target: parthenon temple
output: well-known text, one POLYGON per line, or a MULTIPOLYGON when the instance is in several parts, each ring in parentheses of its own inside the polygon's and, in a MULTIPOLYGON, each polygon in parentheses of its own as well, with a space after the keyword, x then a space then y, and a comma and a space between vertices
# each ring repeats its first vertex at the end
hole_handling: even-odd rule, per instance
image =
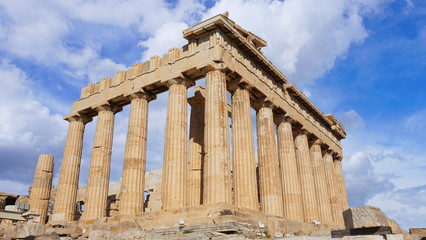
POLYGON ((149 104, 159 94, 168 91, 167 115, 162 176, 161 211, 165 214, 186 209, 191 211, 219 204, 226 204, 240 210, 277 218, 309 223, 316 221, 334 226, 344 226, 342 211, 349 209, 342 169, 342 150, 340 140, 346 136, 343 126, 332 114, 324 114, 263 55, 261 49, 267 45, 265 41, 231 21, 226 14, 219 14, 183 31, 183 36, 189 43, 180 48, 172 48, 162 56, 152 56, 149 61, 134 64, 132 68, 118 72, 110 78, 102 78, 97 84, 90 84, 82 89, 80 98, 73 103, 71 113, 63 118, 70 123, 62 161, 53 212, 48 221, 76 221, 76 202, 82 154, 85 125, 97 116, 96 128, 89 170, 83 215, 79 221, 90 221, 108 217, 108 191, 110 175, 114 122, 115 115, 120 113, 123 106, 130 104, 130 111, 119 200, 119 217, 130 216, 143 216, 149 104), (256 142, 254 138, 251 110, 256 112, 256 142), (194 96, 188 97, 188 88, 195 87, 194 96), (205 78, 205 87, 195 84, 205 78), (227 97, 228 92, 232 95, 229 104, 227 97))

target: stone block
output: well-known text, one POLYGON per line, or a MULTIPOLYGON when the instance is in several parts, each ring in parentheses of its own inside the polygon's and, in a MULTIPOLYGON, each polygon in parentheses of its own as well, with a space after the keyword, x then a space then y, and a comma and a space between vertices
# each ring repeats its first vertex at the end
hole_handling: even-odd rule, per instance
POLYGON ((404 240, 403 235, 401 234, 386 234, 385 236, 386 240, 404 240))
POLYGON ((56 233, 60 236, 66 236, 77 237, 82 236, 83 232, 82 228, 81 228, 77 226, 66 226, 62 228, 61 227, 57 228, 52 228, 46 229, 46 234, 55 233, 56 233))
POLYGON ((411 234, 415 234, 419 235, 420 239, 424 240, 422 239, 425 239, 426 240, 426 228, 411 228, 410 230, 409 228, 409 233, 411 234))
POLYGON ((23 224, 18 226, 16 234, 16 238, 24 238, 32 236, 37 237, 42 235, 45 233, 45 229, 46 229, 44 225, 34 224, 23 224))
POLYGON ((46 234, 35 238, 34 240, 61 240, 64 238, 59 237, 59 235, 55 233, 50 233, 52 234, 46 234))
POLYGON ((104 230, 92 230, 89 235, 89 239, 94 240, 113 240, 114 238, 113 234, 111 232, 104 230))
POLYGON ((141 228, 137 222, 125 221, 124 221, 117 224, 113 224, 110 228, 109 230, 113 233, 120 233, 125 232, 131 230, 141 230, 141 228))
POLYGON ((332 238, 329 236, 318 237, 304 236, 295 236, 293 237, 289 237, 285 239, 288 240, 329 240, 332 238))
POLYGON ((341 239, 344 240, 384 240, 384 237, 381 235, 359 235, 357 236, 345 236, 341 239))
POLYGON ((345 228, 348 229, 360 228, 367 227, 371 227, 390 226, 389 220, 383 212, 378 208, 370 206, 360 206, 362 207, 350 208, 343 212, 344 219, 345 223, 345 228))

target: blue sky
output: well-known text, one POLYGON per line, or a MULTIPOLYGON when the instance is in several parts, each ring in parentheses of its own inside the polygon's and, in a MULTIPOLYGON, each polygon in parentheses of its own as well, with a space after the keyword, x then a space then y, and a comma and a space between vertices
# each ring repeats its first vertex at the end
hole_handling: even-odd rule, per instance
MULTIPOLYGON (((57 181, 68 124, 61 118, 70 112, 72 102, 79 98, 81 88, 104 77, 112 77, 117 70, 123 70, 154 55, 163 55, 169 48, 180 47, 186 43, 182 36, 182 30, 208 17, 228 11, 231 19, 268 42, 263 52, 275 65, 325 113, 333 113, 344 125, 349 135, 342 141, 344 156, 343 164, 350 206, 371 205, 377 206, 406 229, 414 227, 423 227, 422 223, 426 222, 426 150, 424 146, 426 127, 426 2, 419 0, 301 0, 271 1, 264 0, 236 1, 204 1, 188 0, 167 2, 163 0, 143 1, 131 0, 81 1, 42 1, 19 0, 15 1, 0 1, 0 76, 3 86, 0 90, 0 191, 25 194, 32 181, 38 154, 49 153, 55 156, 54 185, 57 181)), ((149 121, 147 169, 161 168, 163 147, 167 94, 161 94, 150 104, 149 121)), ((116 115, 112 160, 111 181, 118 181, 121 175, 129 107, 116 115)), ((80 180, 80 185, 86 185, 96 119, 86 126, 80 180)))

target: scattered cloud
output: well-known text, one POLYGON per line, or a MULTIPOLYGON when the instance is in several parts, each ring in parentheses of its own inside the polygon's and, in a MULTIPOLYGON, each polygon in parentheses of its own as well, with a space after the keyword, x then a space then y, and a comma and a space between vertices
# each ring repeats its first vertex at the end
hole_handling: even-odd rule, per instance
POLYGON ((421 228, 426 220, 426 207, 424 204, 424 199, 426 199, 426 185, 419 186, 410 188, 398 189, 388 192, 379 194, 370 199, 366 204, 377 206, 379 206, 386 215, 392 219, 397 219, 400 224, 402 228, 408 231, 409 228, 421 228))
POLYGON ((394 190, 394 185, 391 181, 395 176, 392 174, 378 174, 375 169, 370 156, 364 152, 358 152, 347 158, 346 158, 343 166, 344 168, 345 178, 348 195, 350 202, 351 206, 361 206, 365 204, 367 200, 378 194, 388 192, 394 190))
POLYGON ((0 154, 2 157, 2 166, 0 169, 0 174, 4 179, 13 180, 21 182, 31 182, 39 154, 43 153, 56 154, 57 157, 63 146, 67 131, 67 123, 63 120, 61 115, 51 112, 49 108, 37 101, 30 90, 32 81, 22 70, 11 64, 7 60, 2 59, 0 65, 0 77, 2 80, 2 88, 0 88, 0 100, 3 104, 0 105, 0 146, 0 154), (22 175, 18 174, 20 171, 22 175))
POLYGON ((209 8, 203 19, 228 11, 231 19, 243 27, 254 33, 268 42, 268 46, 263 49, 264 54, 282 71, 287 75, 289 81, 299 85, 310 84, 317 78, 322 76, 334 67, 335 61, 345 55, 352 44, 361 44, 368 34, 363 24, 363 15, 377 10, 384 1, 334 1, 324 0, 320 1, 312 0, 293 0, 281 1, 259 0, 245 0, 229 1, 224 0, 216 3, 214 7, 209 8))
POLYGON ((301 92, 308 98, 310 98, 312 94, 311 93, 308 89, 305 89, 301 92))
POLYGON ((350 133, 356 130, 356 129, 364 127, 364 122, 362 118, 355 110, 352 109, 346 112, 341 115, 340 120, 342 123, 345 129, 348 133, 350 133))
POLYGON ((153 34, 153 36, 143 41, 139 41, 138 45, 146 49, 142 54, 142 61, 146 61, 150 59, 150 57, 157 55, 161 57, 163 54, 168 53, 169 48, 175 47, 180 48, 188 42, 182 36, 182 31, 188 27, 188 25, 182 22, 168 22, 156 30, 153 34))
POLYGON ((404 126, 408 131, 413 132, 421 132, 425 130, 426 130, 426 109, 422 109, 422 110, 416 112, 406 119, 405 122, 404 126))

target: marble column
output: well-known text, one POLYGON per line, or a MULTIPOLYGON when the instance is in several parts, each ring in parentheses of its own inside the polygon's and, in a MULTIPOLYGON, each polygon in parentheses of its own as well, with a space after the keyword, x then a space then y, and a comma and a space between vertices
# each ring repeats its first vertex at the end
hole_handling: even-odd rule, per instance
POLYGON ((40 215, 40 224, 44 224, 46 223, 48 207, 50 197, 52 182, 54 161, 54 157, 52 155, 44 154, 39 155, 39 156, 37 165, 31 190, 30 198, 29 202, 30 206, 30 211, 40 215))
POLYGON ((173 79, 168 82, 169 90, 169 95, 167 113, 166 130, 164 156, 163 165, 162 198, 162 209, 166 210, 180 208, 186 206, 187 180, 187 140, 188 136, 187 95, 187 86, 190 82, 183 79, 173 79))
POLYGON ((204 147, 204 109, 205 101, 203 96, 197 95, 197 91, 195 96, 188 99, 188 101, 191 107, 190 122, 189 141, 188 164, 188 206, 196 206, 202 204, 202 192, 203 188, 202 183, 202 172, 205 152, 204 147))
MULTIPOLYGON (((257 112, 256 118, 257 122, 257 132, 258 154, 259 180, 260 206, 261 209, 264 213, 279 216, 283 216, 283 204, 282 185, 280 177, 276 141, 275 139, 274 122, 272 107, 269 102, 265 102, 257 112)), ((232 115, 235 115, 234 111, 232 115)))
POLYGON ((75 219, 76 202, 81 160, 83 144, 83 137, 86 123, 93 119, 82 116, 75 116, 67 119, 69 122, 69 127, 62 161, 55 201, 53 214, 52 215, 51 221, 74 221, 75 219))
POLYGON ((316 197, 317 201, 319 218, 318 220, 322 223, 333 223, 333 218, 331 210, 331 206, 329 196, 329 192, 327 186, 326 177, 325 175, 324 164, 321 147, 322 142, 318 139, 313 139, 310 148, 310 157, 312 165, 315 185, 316 193, 316 197))
POLYGON ((259 209, 257 188, 256 169, 253 134, 250 103, 249 88, 247 84, 240 84, 232 95, 232 144, 233 154, 232 156, 233 176, 234 204, 237 206, 257 210, 259 209))
POLYGON ((344 222, 343 218, 342 209, 340 202, 340 193, 337 186, 336 176, 335 172, 334 167, 332 152, 331 150, 326 150, 323 157, 324 161, 324 167, 327 184, 327 187, 329 191, 329 199, 330 201, 333 218, 333 223, 338 224, 336 225, 344 226, 344 222))
POLYGON ((304 217, 304 222, 310 222, 313 220, 317 220, 319 219, 317 202, 315 185, 312 166, 310 159, 310 155, 308 142, 307 138, 308 132, 302 129, 297 132, 295 139, 296 160, 297 160, 298 171, 301 182, 302 197, 304 217))
POLYGON ((215 69, 207 72, 206 76, 205 131, 205 148, 206 152, 203 173, 203 204, 208 204, 221 202, 232 203, 231 180, 229 133, 229 124, 227 106, 227 101, 226 78, 225 73, 221 70, 215 69))
POLYGON ((281 114, 276 117, 278 150, 281 180, 283 187, 284 218, 302 222, 304 221, 303 214, 302 196, 300 180, 297 166, 295 149, 292 130, 292 119, 283 115, 285 114, 281 114))
POLYGON ((120 206, 119 210, 121 215, 143 212, 144 208, 144 190, 145 180, 146 158, 147 131, 148 119, 148 103, 156 97, 148 93, 140 93, 132 96, 130 111, 128 128, 123 167, 120 196, 120 206))
POLYGON ((113 137, 114 121, 115 113, 122 109, 108 105, 104 105, 97 108, 98 116, 93 147, 86 192, 86 200, 83 215, 83 219, 89 220, 108 216, 107 215, 107 200, 109 187, 109 183, 111 159, 111 153, 113 137))
POLYGON ((348 202, 346 189, 344 179, 342 167, 341 162, 341 158, 335 158, 334 161, 335 171, 336 177, 336 181, 338 186, 340 198, 342 212, 348 209, 349 207, 348 202))

